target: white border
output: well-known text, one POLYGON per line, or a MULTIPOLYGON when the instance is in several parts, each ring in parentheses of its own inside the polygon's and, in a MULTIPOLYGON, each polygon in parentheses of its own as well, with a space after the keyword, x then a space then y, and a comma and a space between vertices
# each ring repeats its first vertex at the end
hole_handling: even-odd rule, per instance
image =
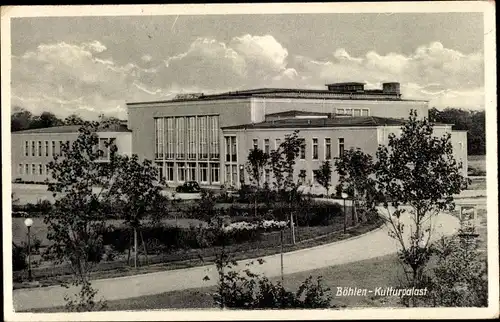
MULTIPOLYGON (((284 311, 223 311, 215 310, 193 311, 167 311, 125 312, 103 312, 75 314, 53 314, 13 313, 12 292, 12 269, 4 269, 4 319, 10 321, 15 320, 34 321, 32 320, 59 321, 77 320, 84 321, 94 320, 100 321, 135 320, 139 321, 156 319, 161 320, 239 320, 312 319, 370 319, 419 318, 423 319, 438 318, 456 318, 461 319, 498 317, 499 308, 498 229, 497 203, 498 197, 497 183, 496 110, 496 83, 495 8, 494 2, 478 1, 445 1, 438 2, 368 3, 304 3, 282 4, 249 4, 227 5, 214 4, 204 5, 151 5, 133 6, 127 5, 109 6, 62 6, 2 7, 1 34, 2 92, 2 163, 3 185, 2 195, 4 201, 10 199, 11 154, 10 127, 8 123, 11 102, 10 91, 10 18, 16 17, 69 16, 164 15, 246 14, 326 13, 359 13, 448 12, 484 12, 485 46, 484 50, 485 64, 486 111, 487 155, 488 225, 489 294, 490 306, 486 308, 449 308, 383 309, 362 308, 336 311, 330 310, 304 311, 300 310, 284 311)), ((11 229, 3 229, 4 258, 11 258, 11 229)), ((11 214, 11 202, 3 202, 3 214, 11 214)), ((10 216, 3 216, 4 227, 11 227, 12 223, 10 216)))

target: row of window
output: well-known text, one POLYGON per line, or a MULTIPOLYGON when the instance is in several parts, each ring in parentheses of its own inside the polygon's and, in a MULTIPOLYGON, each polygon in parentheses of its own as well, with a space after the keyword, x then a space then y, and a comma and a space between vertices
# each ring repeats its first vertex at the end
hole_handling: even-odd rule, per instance
POLYGON ((41 157, 42 156, 47 156, 45 157, 60 155, 62 146, 65 141, 24 141, 24 155, 27 157, 31 156, 33 157, 37 156, 41 157))
POLYGON ((159 176, 169 182, 174 182, 193 181, 198 181, 205 184, 216 183, 216 184, 220 183, 220 163, 196 162, 158 162, 156 165, 159 171, 159 176))
POLYGON ((361 116, 369 116, 370 114, 370 110, 368 109, 362 109, 342 108, 338 108, 336 109, 336 113, 337 115, 354 116, 352 117, 361 116))
POLYGON ((17 173, 20 175, 48 175, 49 171, 48 164, 44 164, 38 163, 37 164, 33 163, 34 164, 19 164, 17 173))
MULTIPOLYGON (((332 142, 331 138, 324 138, 324 160, 332 160, 332 142)), ((319 160, 319 143, 318 138, 312 138, 312 152, 311 152, 313 160, 319 160)), ((345 147, 345 143, 344 138, 338 138, 337 144, 338 150, 338 156, 342 156, 344 152, 345 147)), ((303 142, 300 148, 299 157, 300 160, 306 160, 306 145, 305 139, 302 139, 303 142)), ((268 154, 270 153, 270 139, 264 139, 264 147, 263 151, 268 154)), ((255 149, 259 147, 259 139, 253 139, 253 148, 255 149)), ((275 139, 275 150, 279 147, 281 143, 281 139, 275 139)), ((228 145, 226 148, 226 161, 230 161, 228 152, 229 150, 228 145)), ((234 145, 236 148, 236 143, 234 140, 234 145)), ((228 139, 226 136, 226 141, 228 139)))
POLYGON ((206 116, 163 117, 154 119, 155 127, 155 159, 200 160, 219 160, 219 115, 208 115, 206 116))

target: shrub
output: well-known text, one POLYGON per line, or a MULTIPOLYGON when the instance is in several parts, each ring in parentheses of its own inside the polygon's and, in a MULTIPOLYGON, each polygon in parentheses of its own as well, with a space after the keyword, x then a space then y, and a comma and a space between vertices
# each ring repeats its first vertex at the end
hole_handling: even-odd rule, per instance
POLYGON ((12 259, 13 271, 18 271, 23 270, 27 268, 26 255, 27 255, 24 247, 16 245, 15 243, 12 243, 12 259))

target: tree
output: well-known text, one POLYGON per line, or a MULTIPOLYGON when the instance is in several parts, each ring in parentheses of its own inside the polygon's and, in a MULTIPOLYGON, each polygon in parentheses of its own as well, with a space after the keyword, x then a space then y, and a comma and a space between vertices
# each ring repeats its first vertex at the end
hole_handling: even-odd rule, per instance
POLYGON ((118 175, 115 182, 113 193, 116 197, 121 207, 122 216, 125 222, 131 229, 134 235, 134 247, 135 251, 134 262, 134 267, 137 268, 138 234, 140 235, 147 262, 147 249, 140 229, 142 225, 142 221, 146 216, 151 215, 156 211, 156 204, 163 204, 164 198, 161 193, 163 181, 158 181, 158 175, 157 170, 150 160, 144 160, 140 163, 137 155, 127 156, 115 155, 113 159, 115 160, 118 171, 118 175))
POLYGON ((322 185, 326 190, 327 199, 329 195, 329 189, 331 184, 332 172, 332 168, 330 162, 327 160, 323 162, 322 163, 319 169, 314 172, 315 177, 316 181, 322 185))
POLYGON ((442 211, 454 209, 453 195, 458 193, 466 186, 466 179, 461 175, 460 166, 454 159, 449 133, 440 138, 433 135, 433 128, 428 119, 418 120, 416 112, 412 111, 409 119, 401 129, 402 133, 398 138, 393 133, 389 135, 388 145, 378 147, 375 169, 377 188, 386 197, 383 206, 387 213, 386 222, 390 231, 390 236, 396 239, 400 248, 398 254, 404 266, 408 282, 410 287, 417 287, 422 284, 425 278, 424 271, 431 254, 432 218, 442 211), (411 225, 408 239, 403 221, 406 214, 411 220, 411 225))
POLYGON ((14 113, 11 116, 11 131, 17 131, 29 129, 32 121, 33 116, 32 113, 22 108, 15 106, 13 108, 14 113))
POLYGON ((70 115, 64 119, 64 124, 67 125, 82 125, 84 124, 84 120, 79 116, 76 114, 72 114, 70 115))
POLYGON ((51 112, 41 112, 43 113, 39 116, 34 117, 30 125, 30 128, 47 128, 49 127, 60 126, 64 124, 62 120, 61 120, 51 112))
POLYGON ((343 152, 345 153, 335 160, 335 167, 339 177, 339 183, 337 187, 337 191, 346 192, 353 198, 353 212, 354 216, 353 220, 353 224, 357 224, 358 218, 357 205, 360 201, 363 211, 373 211, 375 190, 375 182, 372 177, 374 170, 373 158, 368 154, 364 153, 360 148, 356 149, 352 148, 343 152))
POLYGON ((70 148, 68 143, 62 144, 62 156, 55 156, 48 166, 54 181, 49 183, 48 190, 52 192, 55 200, 52 210, 45 215, 44 220, 48 229, 47 237, 51 242, 46 254, 57 263, 67 263, 72 270, 73 274, 72 284, 82 287, 76 299, 66 298, 69 310, 96 310, 103 307, 103 302, 95 301, 96 292, 90 285, 90 275, 96 264, 101 261, 104 249, 102 240, 105 229, 106 213, 103 206, 109 203, 113 199, 119 172, 115 162, 103 163, 97 162, 104 152, 99 149, 97 133, 98 123, 87 123, 79 129, 79 135, 70 148))
POLYGON ((253 148, 255 149, 250 150, 247 160, 246 165, 246 169, 252 181, 256 184, 257 188, 261 188, 261 180, 263 172, 269 161, 269 155, 262 150, 257 147, 253 148))

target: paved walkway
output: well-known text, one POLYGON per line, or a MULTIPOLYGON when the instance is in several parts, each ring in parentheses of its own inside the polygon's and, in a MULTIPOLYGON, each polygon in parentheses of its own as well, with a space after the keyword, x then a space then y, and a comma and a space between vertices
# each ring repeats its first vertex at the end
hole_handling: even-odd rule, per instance
MULTIPOLYGON (((350 239, 320 246, 291 252, 284 254, 284 273, 289 274, 358 261, 377 257, 397 252, 397 243, 388 236, 387 228, 383 227, 378 229, 350 239)), ((96 280, 91 283, 99 290, 98 296, 108 300, 115 300, 162 293, 171 291, 215 285, 217 279, 215 267, 211 265, 205 266, 108 279, 96 280), (203 277, 207 275, 211 277, 210 281, 203 281, 203 277)), ((65 289, 59 286, 14 290, 13 295, 15 310, 22 310, 60 306, 64 305, 64 294, 76 294, 76 288, 65 289)), ((455 232, 458 227, 458 221, 455 217, 445 214, 440 214, 432 221, 435 232, 434 236, 449 235, 455 232)), ((252 272, 261 273, 269 277, 280 276, 280 254, 269 256, 263 257, 265 263, 262 265, 256 264, 252 266, 252 272)), ((245 269, 250 260, 239 261, 239 267, 245 269)), ((406 217, 402 219, 408 228, 411 221, 406 217)))

